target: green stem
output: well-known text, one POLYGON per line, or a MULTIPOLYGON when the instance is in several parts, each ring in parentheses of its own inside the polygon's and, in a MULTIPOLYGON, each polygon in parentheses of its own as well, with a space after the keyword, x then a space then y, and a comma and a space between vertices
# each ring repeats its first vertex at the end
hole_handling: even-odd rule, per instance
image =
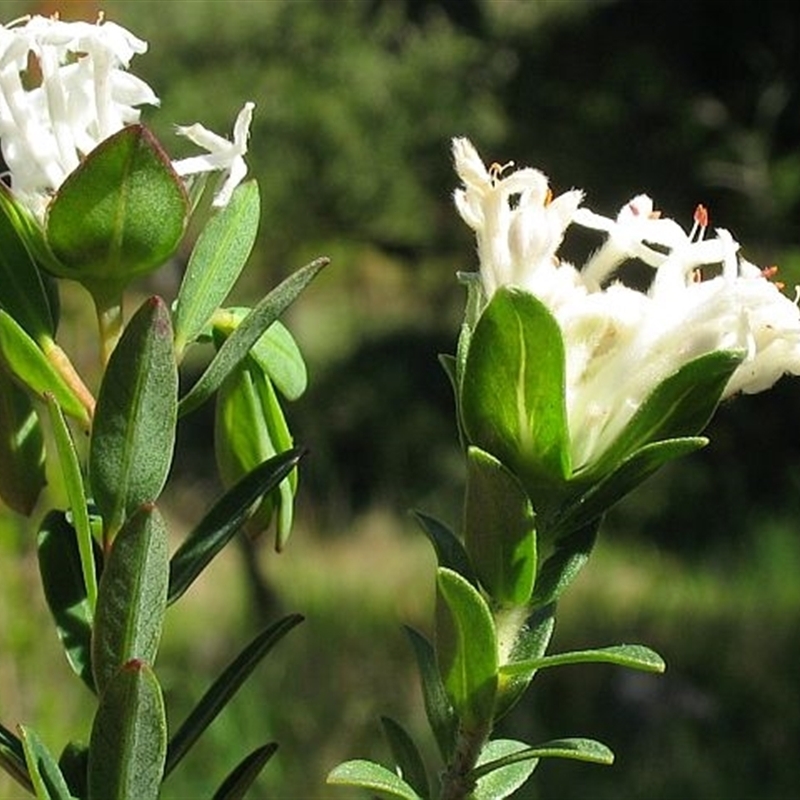
POLYGON ((95 285, 88 287, 94 299, 98 323, 99 332, 101 365, 105 368, 116 345, 122 333, 123 327, 123 312, 122 291, 116 284, 110 285, 95 285))
POLYGON ((475 786, 475 779, 471 776, 481 752, 491 732, 491 726, 488 722, 485 726, 471 730, 459 729, 454 754, 442 778, 442 789, 440 795, 440 800, 466 800, 471 797, 475 786))

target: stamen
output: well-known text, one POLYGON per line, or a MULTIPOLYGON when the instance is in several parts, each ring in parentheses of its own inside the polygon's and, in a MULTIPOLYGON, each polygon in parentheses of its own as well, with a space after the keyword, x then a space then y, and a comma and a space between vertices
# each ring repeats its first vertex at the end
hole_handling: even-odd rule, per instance
POLYGON ((700 241, 704 238, 705 232, 709 224, 709 216, 707 208, 703 204, 698 204, 695 209, 693 217, 694 221, 692 228, 689 235, 689 239, 693 241, 700 241))
POLYGON ((493 162, 488 169, 489 175, 493 185, 502 178, 504 172, 508 169, 514 166, 514 161, 509 161, 504 164, 501 164, 497 162, 493 162))
POLYGON ((761 275, 766 279, 770 281, 781 291, 786 287, 784 282, 773 280, 779 270, 777 264, 761 269, 761 275))
POLYGON ((548 186, 544 202, 544 206, 547 207, 552 202, 553 198, 553 193, 552 189, 548 186))

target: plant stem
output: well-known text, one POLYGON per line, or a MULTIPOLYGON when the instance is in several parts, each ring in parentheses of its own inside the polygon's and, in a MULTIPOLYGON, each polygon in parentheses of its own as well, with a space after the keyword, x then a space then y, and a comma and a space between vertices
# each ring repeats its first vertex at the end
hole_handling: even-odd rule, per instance
POLYGON ((95 284, 89 288, 95 303, 99 332, 101 366, 105 368, 123 330, 123 324, 122 293, 116 284, 109 286, 95 284))
POLYGON ((491 732, 491 724, 473 730, 459 729, 454 755, 445 772, 442 779, 442 790, 440 794, 440 800, 464 800, 470 797, 475 787, 475 781, 470 775, 491 732))

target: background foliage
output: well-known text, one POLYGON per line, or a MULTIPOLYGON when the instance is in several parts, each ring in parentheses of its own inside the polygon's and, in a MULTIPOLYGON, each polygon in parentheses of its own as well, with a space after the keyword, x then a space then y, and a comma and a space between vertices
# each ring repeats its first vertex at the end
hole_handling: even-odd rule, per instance
MULTIPOLYGON (((293 310, 290 322, 311 364, 310 391, 290 412, 299 440, 311 446, 300 491, 300 528, 283 556, 252 546, 217 566, 215 586, 199 587, 176 618, 158 669, 188 708, 226 659, 231 643, 255 629, 254 617, 273 617, 276 604, 309 617, 271 666, 264 667, 194 755, 193 786, 166 785, 177 796, 196 796, 230 767, 241 747, 274 735, 282 749, 264 775, 262 790, 278 797, 331 795, 321 781, 332 764, 355 755, 381 757, 378 715, 389 714, 424 729, 412 660, 398 623, 427 624, 434 562, 404 512, 409 505, 455 520, 460 490, 449 389, 434 356, 454 347, 462 298, 452 274, 474 266, 471 238, 451 208, 450 136, 469 135, 487 159, 537 165, 549 174, 556 191, 579 185, 595 208, 610 213, 644 189, 668 215, 688 223, 697 201, 746 245, 745 257, 765 265, 777 262, 789 290, 800 281, 800 96, 800 16, 786 3, 718 3, 552 0, 320 0, 108 2, 103 11, 151 43, 134 67, 160 94, 163 105, 146 119, 177 157, 183 151, 170 126, 198 120, 225 132, 245 98, 257 102, 250 163, 261 184, 263 220, 252 276, 267 286, 319 252, 332 256, 334 264, 293 310)), ((615 798, 786 798, 800 785, 795 745, 800 735, 800 692, 797 681, 800 472, 799 384, 786 380, 768 395, 733 400, 715 417, 709 449, 665 470, 610 516, 594 562, 560 612, 560 649, 625 638, 650 642, 668 658, 668 674, 659 678, 577 667, 541 677, 534 699, 509 718, 507 732, 582 730, 607 740, 620 756, 614 768, 549 764, 538 773, 538 798, 615 798)), ((0 702, 4 721, 29 720, 56 745, 80 720, 80 699, 58 691, 67 673, 55 641, 41 641, 36 632, 49 624, 36 592, 34 544, 18 518, 0 520, 0 702), (52 692, 33 694, 31 675, 47 670, 52 692)), ((199 518, 212 474, 211 421, 198 414, 180 435, 194 446, 170 506, 176 525, 199 518)), ((75 0, 60 5, 64 18, 94 17, 98 4, 75 0)), ((3 20, 55 5, 3 1, 3 20)), ((66 312, 79 322, 89 307, 78 291, 65 299, 66 312)), ((16 789, 0 780, 0 797, 14 797, 16 789)), ((243 300, 256 294, 246 283, 237 288, 243 300)))

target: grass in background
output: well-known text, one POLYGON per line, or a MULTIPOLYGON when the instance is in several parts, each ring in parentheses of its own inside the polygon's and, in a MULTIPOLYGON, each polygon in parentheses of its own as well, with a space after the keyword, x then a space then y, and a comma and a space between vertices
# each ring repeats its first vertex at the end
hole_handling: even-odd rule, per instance
MULTIPOLYGON (((800 691, 796 663, 800 610, 800 586, 794 577, 800 560, 800 542, 794 530, 767 523, 748 549, 696 565, 666 555, 642 541, 619 541, 607 530, 591 562, 561 605, 554 649, 639 641, 655 646, 669 662, 665 676, 642 675, 604 666, 575 667, 540 674, 531 693, 504 723, 504 735, 537 738, 583 734, 605 740, 617 751, 617 764, 609 768, 546 761, 526 798, 662 800, 718 797, 767 800, 789 797, 800 781, 794 749, 800 733, 800 691)), ((276 557, 266 542, 261 565, 288 611, 301 611, 308 619, 275 649, 165 785, 164 798, 206 798, 243 753, 273 738, 282 745, 252 796, 304 800, 358 797, 323 785, 325 772, 345 757, 388 757, 380 737, 379 715, 393 715, 429 746, 411 652, 400 625, 426 626, 433 598, 433 556, 411 522, 374 509, 361 517, 348 535, 322 536, 299 528, 285 553, 276 557)), ((5 522, 0 540, 4 579, 0 591, 0 719, 11 728, 21 720, 34 726, 56 753, 70 736, 89 736, 85 689, 71 678, 40 596, 32 539, 5 522), (43 685, 32 676, 50 676, 43 685)), ((157 667, 165 686, 172 725, 178 724, 218 672, 257 630, 238 552, 227 552, 170 613, 157 667)), ((17 799, 26 795, 8 779, 0 776, 0 799, 17 799)))

